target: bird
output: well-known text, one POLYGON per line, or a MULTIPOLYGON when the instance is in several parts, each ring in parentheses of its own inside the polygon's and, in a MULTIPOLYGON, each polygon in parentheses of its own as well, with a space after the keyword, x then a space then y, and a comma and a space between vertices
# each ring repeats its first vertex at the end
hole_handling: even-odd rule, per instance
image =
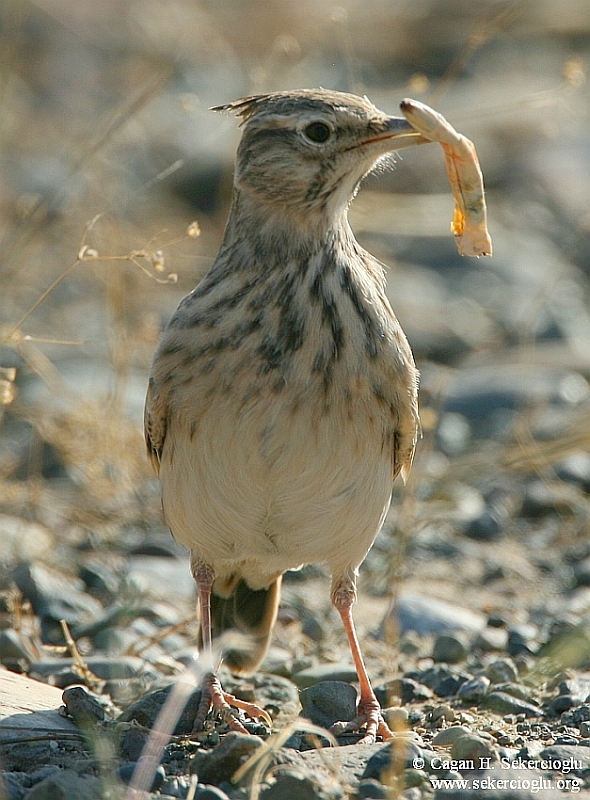
MULTIPOLYGON (((212 642, 233 629, 243 635, 221 655, 230 672, 253 673, 265 657, 277 615, 283 573, 314 562, 325 564, 331 575, 331 601, 342 620, 358 677, 359 697, 356 718, 333 725, 334 734, 358 730, 364 743, 392 737, 369 679, 352 615, 359 569, 384 522, 396 477, 407 480, 419 435, 418 373, 410 346, 387 298, 384 266, 357 243, 346 214, 363 178, 403 148, 428 142, 404 119, 383 113, 365 97, 324 89, 302 89, 252 95, 212 109, 238 116, 242 130, 236 158, 231 206, 219 252, 208 272, 180 304, 163 331, 151 367, 145 409, 145 436, 149 455, 159 476, 164 517, 175 539, 188 549, 200 607, 202 649, 213 664, 212 642)), ((245 730, 234 707, 270 722, 265 710, 238 700, 224 691, 213 665, 204 680, 196 727, 215 711, 226 717, 234 730, 245 730)))

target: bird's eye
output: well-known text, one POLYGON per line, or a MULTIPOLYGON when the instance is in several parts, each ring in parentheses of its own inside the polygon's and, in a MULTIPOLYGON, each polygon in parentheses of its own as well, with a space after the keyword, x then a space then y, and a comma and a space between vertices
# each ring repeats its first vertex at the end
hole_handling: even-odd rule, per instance
POLYGON ((316 121, 309 124, 304 128, 303 132, 306 138, 313 142, 318 144, 326 142, 329 138, 331 134, 331 130, 328 125, 320 121, 316 121))

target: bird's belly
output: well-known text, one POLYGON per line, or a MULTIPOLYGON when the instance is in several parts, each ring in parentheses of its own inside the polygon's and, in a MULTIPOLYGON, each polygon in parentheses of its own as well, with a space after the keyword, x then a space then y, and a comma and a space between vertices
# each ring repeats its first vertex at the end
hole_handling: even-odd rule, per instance
POLYGON ((216 402, 188 432, 189 420, 177 416, 167 437, 160 472, 165 516, 176 539, 213 567, 217 574, 228 574, 238 569, 254 588, 265 583, 270 576, 305 563, 326 562, 335 575, 360 565, 381 525, 390 501, 392 481, 391 453, 384 446, 378 418, 358 412, 352 416, 345 409, 332 408, 328 414, 311 407, 285 409, 276 398, 259 401, 243 413, 238 413, 230 400, 216 402))

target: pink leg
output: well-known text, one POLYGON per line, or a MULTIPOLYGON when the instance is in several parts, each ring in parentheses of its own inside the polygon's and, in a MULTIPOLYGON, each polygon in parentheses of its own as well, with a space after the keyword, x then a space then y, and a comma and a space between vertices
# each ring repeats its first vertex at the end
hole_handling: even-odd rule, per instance
POLYGON ((352 608, 356 594, 355 587, 351 580, 344 579, 332 589, 332 603, 340 615, 346 632, 359 681, 360 694, 357 717, 348 722, 336 722, 330 730, 336 735, 346 732, 359 730, 364 724, 366 734, 358 743, 374 743, 378 734, 385 740, 391 740, 394 735, 383 718, 381 708, 372 688, 362 655, 352 616, 352 608))
POLYGON ((196 582, 201 612, 201 625, 204 654, 210 671, 206 674, 203 680, 201 699, 193 727, 194 731, 202 730, 207 716, 211 708, 215 709, 228 724, 231 729, 243 733, 249 733, 237 718, 234 708, 241 709, 253 718, 261 718, 272 728, 272 720, 266 711, 256 705, 241 700, 223 690, 220 682, 213 668, 212 630, 211 619, 211 594, 214 577, 213 570, 208 565, 193 559, 191 565, 193 576, 196 582))

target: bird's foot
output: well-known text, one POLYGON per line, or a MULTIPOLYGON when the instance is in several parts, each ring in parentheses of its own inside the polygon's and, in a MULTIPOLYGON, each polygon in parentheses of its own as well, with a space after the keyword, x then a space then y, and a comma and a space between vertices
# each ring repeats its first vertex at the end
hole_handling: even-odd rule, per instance
POLYGON ((357 710, 357 716, 349 721, 340 721, 331 726, 330 731, 334 736, 339 736, 344 733, 359 731, 364 728, 364 735, 356 744, 374 744, 378 735, 386 741, 393 739, 394 735, 384 719, 382 713, 381 708, 376 699, 372 698, 366 701, 360 700, 357 710))
POLYGON ((209 673, 203 680, 201 699, 193 727, 194 732, 203 730, 206 719, 212 709, 216 711, 227 724, 231 730, 243 733, 249 733, 238 717, 237 708, 253 719, 262 719, 271 729, 272 725, 272 719, 266 711, 257 705, 242 700, 224 691, 218 677, 213 673, 209 673))

